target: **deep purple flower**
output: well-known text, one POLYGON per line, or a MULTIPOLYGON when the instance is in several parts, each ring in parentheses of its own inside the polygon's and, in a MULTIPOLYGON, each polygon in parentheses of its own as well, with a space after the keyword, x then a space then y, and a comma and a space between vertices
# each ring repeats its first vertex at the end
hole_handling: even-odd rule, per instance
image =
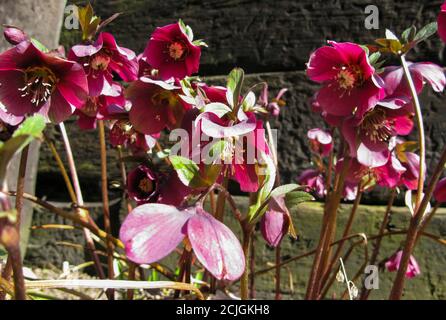
POLYGON ((117 84, 113 84, 115 87, 114 91, 116 92, 117 96, 111 96, 101 95, 96 97, 94 96, 89 97, 83 108, 75 111, 75 114, 79 116, 79 118, 77 122, 79 127, 83 130, 88 130, 95 129, 97 124, 97 120, 112 119, 114 114, 115 114, 119 111, 121 112, 125 112, 124 108, 126 103, 123 93, 122 87, 117 84))
POLYGON ((136 208, 126 218, 120 230, 120 238, 124 243, 127 257, 134 262, 141 264, 149 264, 157 261, 167 256, 187 237, 197 258, 212 275, 218 279, 232 281, 239 279, 245 270, 245 258, 239 241, 229 228, 204 211, 201 206, 191 207, 181 211, 172 206, 160 204, 146 204, 136 208))
MULTIPOLYGON (((401 251, 396 252, 385 264, 386 267, 389 272, 393 272, 398 270, 400 266, 403 251, 399 250, 401 251)), ((415 258, 411 254, 410 258, 406 273, 406 277, 410 279, 415 277, 422 273, 419 266, 415 258)))
POLYGON ((159 75, 162 80, 167 80, 173 77, 174 78, 182 79, 193 74, 198 72, 199 68, 201 53, 201 48, 193 43, 191 38, 187 35, 179 23, 175 23, 162 27, 156 29, 153 33, 144 52, 143 56, 150 65, 159 71, 159 75))
POLYGON ((24 41, 0 55, 0 100, 7 112, 15 116, 23 116, 36 113, 40 113, 56 123, 62 122, 72 115, 76 108, 82 108, 88 96, 88 88, 86 76, 82 66, 75 62, 66 60, 52 54, 42 52, 30 42, 24 41))
POLYGON ((158 187, 158 179, 156 175, 150 168, 145 165, 140 165, 128 174, 127 181, 127 191, 130 198, 136 201, 139 205, 145 203, 154 201, 157 195, 158 187))
POLYGON ((173 129, 178 128, 181 124, 182 119, 186 111, 191 107, 180 98, 178 94, 180 88, 171 83, 154 80, 143 76, 141 79, 132 83, 126 91, 126 98, 130 101, 132 105, 129 113, 130 121, 135 129, 142 133, 150 135, 159 133, 166 128, 173 129))
POLYGON ((72 48, 69 54, 70 59, 77 61, 83 65, 88 77, 88 83, 91 96, 108 95, 116 96, 113 85, 113 73, 116 73, 123 81, 130 82, 136 80, 138 75, 138 64, 135 53, 127 48, 119 47, 112 34, 105 33, 100 33, 95 43, 88 45, 77 45, 72 48))

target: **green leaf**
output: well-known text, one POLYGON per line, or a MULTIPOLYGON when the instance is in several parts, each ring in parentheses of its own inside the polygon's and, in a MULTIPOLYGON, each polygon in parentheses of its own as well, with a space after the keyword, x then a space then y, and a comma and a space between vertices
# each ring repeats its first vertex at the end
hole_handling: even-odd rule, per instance
POLYGON ((403 32, 401 37, 403 41, 403 43, 409 43, 413 41, 415 37, 417 32, 417 28, 413 25, 411 27, 407 29, 403 32))
POLYGON ((198 165, 191 160, 180 156, 170 156, 169 158, 172 164, 177 173, 179 178, 182 182, 184 184, 192 188, 203 188, 212 185, 215 180, 211 181, 214 177, 212 173, 205 173, 205 175, 208 179, 203 178, 200 173, 198 165))
POLYGON ((207 48, 208 46, 208 45, 204 40, 200 39, 196 40, 192 42, 195 46, 202 46, 207 48))
POLYGON ((315 200, 313 196, 310 194, 306 192, 300 191, 292 191, 294 192, 287 193, 285 197, 285 202, 288 209, 290 209, 296 206, 301 203, 315 200))
POLYGON ((250 223, 255 223, 266 211, 268 202, 269 202, 271 191, 273 190, 276 179, 276 167, 271 157, 263 153, 262 152, 262 157, 266 164, 265 169, 266 171, 263 177, 263 182, 262 186, 258 192, 257 199, 256 203, 250 206, 248 214, 248 219, 250 223))
POLYGON ((189 41, 193 42, 193 38, 194 38, 193 32, 190 26, 186 25, 182 20, 183 19, 179 19, 180 28, 181 28, 184 33, 188 37, 189 41))
POLYGON ((239 99, 241 92, 244 80, 244 73, 243 69, 239 68, 234 68, 231 72, 228 77, 227 83, 227 87, 229 92, 229 96, 233 99, 232 100, 227 102, 231 103, 231 107, 235 108, 237 107, 239 103, 239 99))
POLYGON ((438 28, 437 22, 432 22, 421 29, 416 35, 413 40, 414 41, 418 43, 419 42, 424 41, 426 40, 437 32, 438 28))
POLYGON ((31 117, 26 119, 13 134, 13 137, 17 137, 21 135, 29 135, 35 138, 40 138, 40 137, 42 133, 45 128, 45 119, 43 116, 39 115, 35 115, 31 117))
POLYGON ((164 159, 169 157, 171 152, 171 150, 169 149, 164 149, 162 150, 157 152, 156 154, 159 159, 164 159))
POLYGON ((48 53, 50 50, 44 45, 39 41, 37 39, 31 38, 31 43, 39 50, 44 53, 48 53))
POLYGON ((12 138, 0 145, 0 185, 4 183, 4 180, 6 176, 6 171, 9 163, 12 159, 16 153, 20 152, 26 146, 35 138, 39 138, 42 132, 45 127, 45 120, 41 115, 36 115, 25 120, 23 124, 14 132, 12 138))
POLYGON ((195 182, 201 178, 200 176, 199 169, 198 165, 191 160, 180 156, 170 156, 169 158, 181 181, 188 186, 192 186, 195 182))
POLYGON ((278 187, 272 191, 270 196, 273 197, 279 197, 287 194, 291 192, 296 190, 296 189, 300 188, 300 185, 296 184, 289 184, 285 185, 278 187))
POLYGON ((378 50, 378 52, 376 52, 370 55, 369 58, 370 64, 375 65, 376 65, 376 64, 381 56, 381 54, 378 50))

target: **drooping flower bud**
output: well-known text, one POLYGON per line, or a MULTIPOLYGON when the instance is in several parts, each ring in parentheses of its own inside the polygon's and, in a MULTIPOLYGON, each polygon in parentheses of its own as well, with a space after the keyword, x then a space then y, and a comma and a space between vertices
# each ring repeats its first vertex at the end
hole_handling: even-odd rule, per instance
POLYGON ((29 39, 29 38, 24 31, 16 27, 11 26, 7 26, 4 30, 4 36, 7 42, 8 41, 11 45, 16 45, 20 43, 29 39))
MULTIPOLYGON (((401 250, 397 252, 385 263, 385 266, 389 272, 397 271, 399 269, 403 252, 401 250)), ((415 277, 419 275, 421 272, 420 268, 415 258, 411 255, 410 258, 406 273, 406 278, 410 279, 415 277)))

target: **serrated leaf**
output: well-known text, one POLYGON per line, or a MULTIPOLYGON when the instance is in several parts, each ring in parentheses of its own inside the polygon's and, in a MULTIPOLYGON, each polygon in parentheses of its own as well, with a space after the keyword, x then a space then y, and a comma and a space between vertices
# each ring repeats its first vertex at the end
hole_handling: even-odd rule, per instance
POLYGON ((239 99, 241 92, 244 80, 244 73, 243 69, 239 68, 234 68, 231 72, 228 77, 227 84, 228 91, 233 100, 227 102, 231 103, 231 105, 234 109, 239 103, 239 99))
POLYGON ((285 202, 288 209, 290 209, 304 202, 315 201, 314 197, 310 194, 306 192, 302 191, 292 191, 294 192, 287 193, 285 197, 285 202))
POLYGON ((421 29, 416 35, 413 40, 414 41, 418 43, 419 42, 424 41, 426 40, 437 32, 438 28, 437 22, 432 22, 421 29))

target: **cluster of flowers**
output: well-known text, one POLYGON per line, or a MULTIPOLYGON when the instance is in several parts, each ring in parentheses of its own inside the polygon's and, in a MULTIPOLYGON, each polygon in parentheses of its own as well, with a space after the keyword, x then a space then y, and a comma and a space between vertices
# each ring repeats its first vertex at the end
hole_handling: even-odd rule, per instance
MULTIPOLYGON (((415 152, 418 143, 404 140, 414 128, 414 112, 413 97, 404 73, 402 66, 391 66, 381 67, 382 63, 373 47, 366 47, 353 43, 339 43, 330 40, 327 46, 317 49, 311 56, 307 66, 307 75, 313 81, 321 84, 322 88, 312 98, 311 105, 314 112, 320 114, 329 129, 314 128, 307 133, 315 167, 304 171, 297 180, 300 184, 308 186, 308 190, 320 198, 327 196, 327 187, 332 181, 326 181, 329 162, 335 172, 341 172, 347 165, 343 195, 346 200, 353 200, 357 197, 358 189, 365 191, 377 186, 392 189, 396 188, 417 189, 420 164, 420 158, 415 152), (333 132, 338 132, 340 144, 335 157, 333 132)), ((443 69, 439 66, 429 62, 407 63, 417 94, 421 93, 425 84, 430 84, 435 92, 442 92, 446 84, 446 80, 443 69)), ((386 265, 389 271, 397 270, 402 252, 398 252, 386 265)), ((419 274, 419 268, 413 256, 407 274, 408 278, 419 274)))
MULTIPOLYGON (((107 120, 111 145, 127 148, 135 155, 144 156, 146 160, 129 173, 127 179, 127 195, 138 204, 124 222, 120 234, 130 261, 141 264, 150 264, 168 255, 184 240, 187 250, 193 249, 199 261, 216 279, 233 280, 240 278, 245 269, 245 258, 239 241, 229 228, 205 211, 201 202, 189 207, 187 199, 205 192, 209 184, 192 186, 174 170, 162 173, 152 165, 148 158, 162 134, 178 128, 186 130, 190 136, 204 134, 213 139, 224 138, 226 142, 221 155, 226 160, 224 165, 205 164, 202 160, 197 164, 202 176, 213 175, 212 183, 220 183, 225 177, 237 181, 244 192, 257 192, 263 183, 260 171, 263 158, 270 158, 270 153, 263 129, 263 120, 268 117, 277 117, 284 103, 281 99, 286 90, 282 90, 277 97, 269 101, 267 85, 257 102, 252 92, 245 97, 233 96, 241 94, 224 87, 210 86, 191 76, 198 72, 202 47, 207 45, 201 40, 194 41, 191 28, 180 22, 155 29, 143 53, 138 55, 129 49, 119 46, 112 34, 104 32, 94 35, 91 40, 72 47, 66 56, 64 50, 49 51, 18 28, 11 27, 5 28, 4 37, 15 46, 0 55, 0 120, 2 131, 11 132, 27 117, 37 113, 43 115, 50 123, 59 124, 75 114, 78 118, 77 123, 82 130, 95 129, 98 120, 107 120), (251 161, 247 161, 246 144, 257 151, 258 156, 251 161), (234 145, 243 138, 245 147, 241 153, 234 153, 234 145)), ((284 204, 284 199, 274 199, 263 223, 265 238, 273 245, 277 245, 285 233, 289 214, 284 204)), ((199 145, 200 152, 210 142, 199 145)))

